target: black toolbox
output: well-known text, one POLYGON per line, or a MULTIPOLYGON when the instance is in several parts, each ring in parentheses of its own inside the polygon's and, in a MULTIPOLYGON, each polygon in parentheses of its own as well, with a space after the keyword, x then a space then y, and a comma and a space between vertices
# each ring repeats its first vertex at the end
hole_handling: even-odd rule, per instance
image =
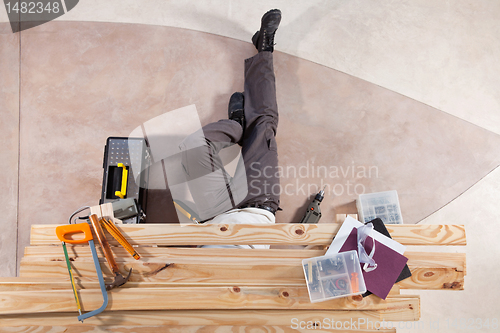
POLYGON ((103 162, 103 169, 104 169, 100 204, 124 201, 123 199, 134 199, 136 206, 132 210, 136 209, 137 215, 123 220, 124 223, 136 223, 145 222, 146 215, 149 174, 150 156, 148 145, 144 138, 114 137, 108 137, 105 146, 103 162))

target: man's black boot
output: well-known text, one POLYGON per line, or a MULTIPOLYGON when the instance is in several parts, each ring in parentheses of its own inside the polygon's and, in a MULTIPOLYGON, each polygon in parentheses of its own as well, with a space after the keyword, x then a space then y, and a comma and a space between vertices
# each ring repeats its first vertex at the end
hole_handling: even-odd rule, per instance
POLYGON ((256 48, 257 48, 258 52, 267 51, 273 52, 274 48, 274 38, 276 30, 277 30, 281 20, 281 11, 278 9, 273 9, 264 14, 261 20, 261 25, 260 30, 256 32, 252 38, 252 41, 256 48))
POLYGON ((245 128, 244 105, 244 97, 243 93, 239 92, 236 92, 231 95, 229 102, 228 109, 228 118, 237 122, 241 125, 244 130, 245 128))

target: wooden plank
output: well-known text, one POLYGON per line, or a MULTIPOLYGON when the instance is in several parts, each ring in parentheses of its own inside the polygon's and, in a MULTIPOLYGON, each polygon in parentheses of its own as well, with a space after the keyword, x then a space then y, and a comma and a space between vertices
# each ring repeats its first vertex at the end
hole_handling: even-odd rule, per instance
MULTIPOLYGON (((365 329, 370 328, 370 322, 375 326, 383 320, 389 321, 399 316, 393 313, 378 311, 364 311, 354 310, 350 311, 334 310, 213 310, 189 310, 173 311, 122 311, 118 312, 106 311, 81 323, 77 319, 77 313, 44 313, 24 315, 0 315, 0 327, 21 326, 95 326, 107 325, 138 326, 146 325, 150 326, 169 325, 228 325, 268 325, 291 326, 295 317, 298 322, 316 321, 321 322, 325 320, 346 321, 356 323, 356 329, 365 329)), ((419 310, 419 303, 416 303, 414 309, 407 310, 407 315, 399 315, 400 320, 415 320, 416 310, 419 310)))
MULTIPOLYGON (((294 274, 285 277, 276 276, 272 280, 265 272, 255 275, 250 279, 245 276, 239 276, 230 269, 223 271, 216 269, 211 269, 213 276, 206 276, 207 269, 199 268, 194 271, 188 268, 187 270, 176 269, 174 274, 160 272, 155 275, 144 277, 134 270, 130 281, 121 288, 160 287, 175 286, 226 285, 230 276, 235 285, 300 286, 304 285, 303 273, 299 270, 290 271, 294 274)), ((44 266, 36 263, 31 271, 26 271, 22 263, 22 278, 18 278, 16 283, 0 281, 0 290, 39 290, 66 289, 69 285, 68 275, 64 265, 59 262, 55 270, 53 265, 44 266), (38 279, 40 283, 31 281, 38 279), (49 277, 51 281, 45 284, 49 277), (46 271, 44 274, 40 273, 46 271)), ((413 276, 397 283, 395 287, 402 289, 448 290, 464 290, 464 273, 451 268, 411 268, 413 276)), ((79 275, 75 277, 78 287, 83 289, 98 288, 97 279, 92 264, 88 264, 86 269, 79 268, 79 275)), ((107 276, 111 276, 110 270, 106 269, 107 276)), ((111 278, 106 278, 107 282, 111 282, 111 278)), ((124 268, 121 273, 127 273, 124 268)))
POLYGON ((386 224, 385 226, 393 239, 404 245, 460 245, 464 246, 467 245, 466 240, 465 225, 412 225, 396 225, 386 224))
MULTIPOLYGON (((71 289, 71 283, 68 276, 64 279, 48 279, 45 277, 30 278, 22 277, 10 278, 12 277, 0 277, 0 292, 5 291, 38 291, 61 290, 67 290, 71 289)), ((120 288, 163 288, 176 286, 173 283, 159 281, 151 282, 139 282, 129 281, 120 288)), ((97 279, 93 281, 82 281, 77 279, 76 281, 78 290, 83 289, 100 289, 97 279)), ((194 287, 199 287, 199 284, 195 284, 191 285, 187 284, 182 284, 183 287, 189 286, 194 287)), ((107 279, 109 283, 113 279, 107 279)), ((267 285, 266 287, 274 286, 272 285, 267 285)), ((202 285, 206 287, 210 285, 202 285)))
MULTIPOLYGON (((68 290, 71 286, 69 278, 63 279, 32 278, 16 277, 17 278, 4 277, 0 277, 0 291, 27 291, 68 290)), ((153 282, 138 282, 128 281, 122 288, 160 288, 171 287, 174 285, 169 282, 163 282, 159 281, 153 282)), ((78 281, 78 289, 98 289, 99 285, 97 281, 88 281, 84 282, 76 280, 78 281)), ((400 295, 400 286, 396 283, 388 294, 391 296, 400 295)), ((272 282, 266 286, 273 286, 272 282)), ((194 287, 201 285, 190 285, 194 287)))
POLYGON ((464 290, 464 272, 449 268, 410 268, 412 273, 411 277, 397 283, 401 289, 414 289, 437 290, 464 290))
MULTIPOLYGON (((32 278, 12 277, 0 277, 0 292, 5 291, 12 291, 10 292, 19 291, 55 290, 59 290, 63 289, 66 290, 71 288, 71 283, 68 277, 61 279, 48 279, 45 277, 32 278)), ((88 288, 99 288, 98 282, 88 282, 87 285, 88 288)))
POLYGON ((389 296, 400 295, 400 289, 401 289, 399 285, 397 284, 395 284, 391 289, 389 293, 389 296))
MULTIPOLYGON (((299 250, 245 249, 184 248, 140 247, 142 258, 136 262, 160 261, 189 263, 244 262, 247 264, 257 264, 261 263, 270 264, 297 263, 304 259, 324 255, 325 250, 299 250)), ((50 260, 57 261, 64 258, 63 250, 61 246, 40 246, 45 252, 41 255, 36 255, 37 246, 26 247, 25 252, 28 248, 35 253, 24 256, 25 260, 50 260)), ((68 246, 68 253, 70 261, 93 258, 89 247, 75 246, 72 247, 68 246)), ((116 260, 132 260, 132 258, 122 247, 112 247, 112 251, 116 260)), ((97 250, 98 257, 103 258, 104 256, 98 245, 97 250)))
POLYGON ((398 285, 403 289, 416 289, 439 290, 464 290, 464 279, 466 272, 466 253, 447 253, 425 252, 409 252, 404 254, 409 258, 408 264, 412 273, 412 277, 399 282, 398 285))
MULTIPOLYGON (((165 263, 150 263, 145 266, 132 262, 126 265, 119 263, 122 274, 127 274, 127 268, 133 267, 133 271, 130 280, 132 282, 162 282, 166 285, 225 285, 230 281, 235 284, 254 285, 271 285, 294 286, 304 285, 304 276, 300 267, 287 266, 277 267, 267 270, 254 266, 216 265, 202 265, 176 264, 166 267, 165 263)), ((413 276, 398 283, 401 289, 452 290, 464 290, 464 273, 453 268, 422 268, 409 266, 413 276)), ((63 279, 68 277, 65 262, 28 262, 23 259, 21 263, 20 276, 27 278, 41 277, 55 279, 63 279)), ((73 265, 77 268, 73 272, 76 280, 81 287, 86 288, 88 282, 95 282, 97 279, 93 263, 81 261, 73 265)), ((103 259, 101 266, 105 275, 111 277, 111 273, 103 259)))
MULTIPOLYGON (((268 259, 273 258, 293 258, 304 259, 324 255, 327 250, 323 249, 306 250, 304 249, 236 249, 206 248, 190 248, 168 247, 164 246, 156 247, 145 247, 137 247, 142 258, 171 258, 175 259, 182 258, 198 258, 201 260, 217 258, 226 258, 229 260, 232 258, 264 258, 268 259)), ((24 257, 49 258, 59 256, 63 253, 62 246, 49 245, 47 246, 25 246, 24 257)), ((66 244, 68 252, 70 258, 83 257, 92 257, 91 251, 88 245, 74 245, 66 244)), ((112 251, 116 258, 132 258, 122 246, 113 246, 112 251)), ((101 249, 97 244, 96 249, 99 257, 105 257, 101 249)))
POLYGON ((404 254, 408 259, 408 264, 414 267, 425 268, 452 268, 465 273, 466 271, 466 253, 453 253, 431 252, 418 252, 408 251, 404 254))
MULTIPOLYGON (((388 305, 388 309, 384 310, 381 310, 381 315, 385 320, 392 321, 417 321, 421 318, 420 304, 420 300, 419 296, 414 296, 413 303, 410 305, 408 310, 401 308, 403 307, 388 305)), ((409 295, 398 295, 400 296, 394 295, 396 296, 390 296, 394 299, 398 299, 399 297, 404 298, 409 295)))
MULTIPOLYGON (((0 277, 0 292, 5 291, 38 291, 61 290, 67 290, 71 289, 71 283, 69 278, 63 279, 47 279, 46 277, 28 278, 24 277, 8 278, 0 277)), ((139 282, 129 281, 124 285, 119 288, 163 288, 177 286, 177 285, 170 282, 157 281, 153 282, 139 282)), ((77 287, 78 290, 83 289, 100 289, 97 279, 90 281, 83 281, 79 279, 76 279, 77 287)), ((190 286, 190 287, 211 286, 207 284, 199 285, 201 284, 182 284, 181 286, 185 287, 190 286)), ((265 287, 277 286, 270 284, 265 287)), ((112 279, 107 279, 109 283, 112 279)), ((390 293, 391 296, 396 293, 390 293)), ((299 285, 291 285, 295 287, 299 285)))
MULTIPOLYGON (((141 224, 117 226, 132 245, 192 245, 251 244, 307 245, 329 245, 341 225, 336 223, 328 224, 309 224, 287 223, 285 224, 259 225, 231 224, 209 225, 141 224)), ((464 225, 386 225, 393 239, 405 245, 466 245, 464 225)), ((31 232, 31 245, 56 245, 61 244, 54 232, 56 225, 33 225, 31 232)), ((113 245, 117 245, 117 241, 109 240, 113 245)))
MULTIPOLYGON (((236 249, 196 248, 150 247, 141 247, 141 261, 151 258, 157 260, 187 263, 244 262, 248 264, 256 262, 270 264, 296 263, 303 259, 325 255, 326 250, 304 250, 274 249, 236 249)), ((466 271, 466 253, 419 252, 407 251, 404 255, 409 259, 409 263, 415 267, 447 267, 454 268, 460 271, 466 271)), ((64 259, 63 251, 61 246, 30 246, 25 248, 25 258, 39 260, 64 259)), ((87 246, 67 246, 71 262, 80 258, 92 258, 91 249, 87 246)), ((123 247, 112 247, 112 251, 117 260, 132 258, 123 247)), ((98 245, 97 250, 99 258, 105 257, 98 245)))
MULTIPOLYGON (((190 262, 194 263, 198 262, 202 263, 213 262, 227 262, 232 261, 237 262, 254 263, 248 258, 252 258, 259 263, 274 264, 282 264, 290 261, 287 259, 300 259, 298 260, 325 255, 326 250, 304 250, 274 249, 234 249, 200 248, 149 247, 140 247, 142 259, 151 258, 158 260, 187 263, 190 262), (279 259, 279 261, 272 261, 272 259, 279 259)), ((466 253, 458 253, 422 252, 406 251, 405 256, 409 258, 410 264, 415 267, 436 267, 440 268, 447 267, 454 268, 460 271, 466 272, 466 253)), ((61 246, 29 246, 25 248, 25 258, 55 259, 63 259, 63 251, 61 246)), ((70 260, 73 261, 80 257, 87 258, 93 257, 89 247, 77 245, 67 246, 70 260)), ((114 246, 111 250, 117 259, 124 258, 124 259, 131 258, 128 253, 124 248, 114 246)), ((97 248, 98 256, 102 258, 104 254, 98 245, 97 248)))
MULTIPOLYGON (((115 326, 105 326, 101 325, 97 326, 39 326, 3 327, 1 332, 26 332, 49 333, 62 333, 66 332, 77 333, 95 333, 97 328, 100 332, 133 333, 156 333, 160 332, 165 333, 255 333, 267 333, 271 332, 290 333, 308 333, 312 332, 323 333, 331 333, 333 329, 329 328, 324 329, 316 327, 312 321, 307 329, 308 322, 303 322, 304 329, 299 328, 295 329, 289 325, 277 326, 279 325, 245 326, 195 326, 189 325, 183 326, 167 325, 115 326)), ((335 333, 369 333, 373 332, 380 333, 396 333, 396 328, 389 329, 371 330, 370 329, 354 330, 335 329, 335 333)), ((331 323, 329 323, 327 327, 331 327, 331 323)))
MULTIPOLYGON (((110 300, 106 311, 129 310, 192 310, 215 309, 270 309, 363 310, 383 310, 396 308, 401 310, 408 309, 414 305, 416 297, 411 295, 383 300, 377 297, 365 297, 357 296, 340 298, 323 302, 311 303, 306 287, 258 287, 236 286, 223 286, 219 287, 176 287, 154 288, 127 288, 113 289, 108 295, 110 300)), ((69 312, 76 311, 74 296, 71 289, 66 290, 16 291, 6 291, 0 292, 0 314, 12 314, 50 312, 69 312)), ((98 308, 102 305, 102 295, 99 289, 78 290, 84 311, 88 311, 98 308)))
MULTIPOLYGON (((170 261, 186 263, 197 263, 240 262, 250 264, 256 260, 260 263, 273 264, 288 263, 297 264, 303 259, 324 255, 327 250, 275 249, 230 249, 208 248, 185 248, 163 247, 140 247, 143 259, 138 261, 147 261, 151 259, 163 261, 170 261)), ((416 267, 450 267, 465 272, 466 253, 450 253, 436 252, 406 251, 404 254, 412 265, 416 267)), ((65 257, 61 246, 30 246, 25 248, 25 260, 50 260, 59 261, 65 257)), ((67 245, 70 262, 81 258, 93 258, 89 246, 67 245)), ((132 258, 124 248, 118 246, 111 249, 117 260, 128 260, 132 258)), ((105 256, 98 245, 97 252, 100 259, 105 256)))
MULTIPOLYGON (((173 257, 167 258, 150 258, 137 261, 130 258, 116 258, 117 262, 122 274, 126 274, 131 267, 133 269, 130 281, 135 282, 164 282, 173 285, 192 285, 196 284, 215 285, 226 285, 229 281, 234 284, 241 285, 263 285, 302 286, 305 282, 300 258, 284 258, 280 259, 270 258, 257 259, 250 257, 235 257, 229 258, 217 257, 209 258, 202 256, 196 260, 197 256, 187 257, 182 255, 178 258, 173 257)), ((398 283, 402 289, 463 289, 465 253, 441 253, 407 252, 408 264, 414 276, 398 283)), ((42 277, 60 279, 67 279, 68 275, 64 256, 60 256, 38 258, 33 256, 26 257, 21 260, 20 275, 24 277, 42 277)), ((75 277, 81 286, 85 286, 86 281, 96 281, 96 275, 92 257, 71 257, 75 277)), ((106 262, 101 257, 101 267, 105 276, 113 276, 106 262)), ((183 251, 194 253, 202 253, 202 251, 183 251)), ((243 250, 240 252, 251 252, 255 250, 243 250)), ((188 250, 205 250, 203 249, 184 249, 188 250)))
MULTIPOLYGON (((176 285, 188 284, 225 285, 230 281, 234 284, 255 285, 305 285, 304 275, 299 264, 274 266, 260 264, 250 265, 231 263, 206 264, 202 263, 172 263, 155 261, 151 262, 140 262, 118 259, 117 263, 122 275, 128 274, 128 270, 132 268, 131 282, 157 282, 161 281, 176 285)), ((29 261, 24 258, 21 260, 20 277, 40 277, 62 279, 69 277, 65 261, 29 261)), ((83 259, 72 262, 74 278, 78 281, 96 281, 97 277, 93 261, 83 259)), ((113 276, 107 264, 101 258, 101 267, 105 277, 113 276)))

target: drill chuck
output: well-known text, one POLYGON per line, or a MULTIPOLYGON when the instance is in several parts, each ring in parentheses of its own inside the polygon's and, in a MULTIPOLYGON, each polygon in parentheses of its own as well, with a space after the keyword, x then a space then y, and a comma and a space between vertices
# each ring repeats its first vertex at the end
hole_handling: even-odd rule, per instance
POLYGON ((324 197, 324 189, 322 190, 315 196, 315 200, 319 201, 317 202, 322 202, 322 201, 324 197))

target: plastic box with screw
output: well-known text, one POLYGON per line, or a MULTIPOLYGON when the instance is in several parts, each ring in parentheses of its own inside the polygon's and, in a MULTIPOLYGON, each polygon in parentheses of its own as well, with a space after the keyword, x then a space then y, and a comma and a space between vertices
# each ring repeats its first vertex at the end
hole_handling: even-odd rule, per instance
POLYGON ((366 288, 359 261, 358 255, 356 251, 349 251, 336 254, 304 259, 302 263, 311 302, 313 303, 348 296, 362 294, 366 292, 366 288))
POLYGON ((380 218, 384 224, 403 224, 403 220, 400 207, 397 191, 393 190, 393 191, 380 192, 360 195, 356 203, 360 221, 365 223, 373 220, 376 218, 380 218))

